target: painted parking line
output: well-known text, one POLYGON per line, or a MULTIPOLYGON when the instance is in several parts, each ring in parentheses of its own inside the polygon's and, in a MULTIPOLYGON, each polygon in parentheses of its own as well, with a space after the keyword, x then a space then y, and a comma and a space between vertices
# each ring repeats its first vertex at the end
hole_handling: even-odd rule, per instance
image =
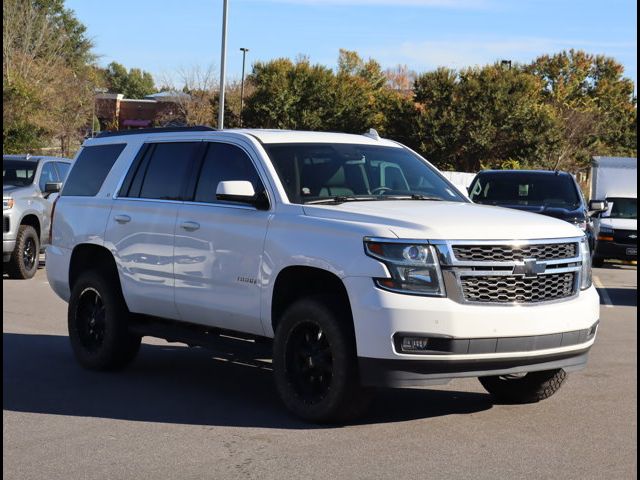
POLYGON ((598 277, 594 275, 593 282, 597 288, 600 296, 603 302, 605 307, 609 308, 613 308, 613 303, 606 289, 598 277))

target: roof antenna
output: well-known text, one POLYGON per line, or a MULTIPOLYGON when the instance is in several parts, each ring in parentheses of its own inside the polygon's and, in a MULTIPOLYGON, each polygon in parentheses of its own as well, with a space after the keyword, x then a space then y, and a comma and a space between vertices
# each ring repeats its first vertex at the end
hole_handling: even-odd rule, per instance
POLYGON ((380 137, 378 133, 375 129, 371 128, 364 134, 363 135, 373 139, 376 140, 380 140, 380 137))

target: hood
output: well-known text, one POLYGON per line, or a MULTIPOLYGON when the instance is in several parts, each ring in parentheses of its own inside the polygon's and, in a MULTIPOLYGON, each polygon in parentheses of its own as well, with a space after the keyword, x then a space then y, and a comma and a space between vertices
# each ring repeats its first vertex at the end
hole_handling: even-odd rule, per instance
POLYGON ((615 230, 637 230, 637 219, 610 218, 606 217, 600 220, 600 227, 607 227, 611 228, 615 230))
POLYGON ((506 208, 510 208, 528 212, 540 214, 571 222, 578 221, 585 221, 585 212, 581 208, 569 209, 560 207, 538 206, 533 206, 513 204, 505 204, 499 206, 506 208))
POLYGON ((564 221, 512 209, 467 203, 436 201, 369 201, 365 202, 348 202, 337 205, 304 205, 305 214, 310 216, 349 222, 362 223, 388 227, 394 234, 401 238, 424 238, 442 240, 518 240, 575 237, 584 236, 583 232, 576 227, 564 221))
POLYGON ((17 186, 8 184, 3 184, 3 195, 6 196, 17 192, 24 189, 29 189, 31 185, 27 186, 17 186))

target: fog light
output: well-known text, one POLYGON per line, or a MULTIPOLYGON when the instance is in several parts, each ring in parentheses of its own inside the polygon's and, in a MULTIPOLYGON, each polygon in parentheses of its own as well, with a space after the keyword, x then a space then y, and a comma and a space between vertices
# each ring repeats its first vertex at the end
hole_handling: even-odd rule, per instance
POLYGON ((428 338, 422 337, 402 337, 401 347, 402 351, 422 351, 428 349, 428 338))

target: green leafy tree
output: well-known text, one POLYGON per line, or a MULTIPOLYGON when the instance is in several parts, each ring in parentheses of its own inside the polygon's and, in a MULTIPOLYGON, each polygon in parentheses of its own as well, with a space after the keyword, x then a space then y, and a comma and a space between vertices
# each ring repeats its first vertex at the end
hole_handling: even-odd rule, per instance
POLYGON ((137 68, 132 68, 128 70, 122 65, 116 62, 113 62, 108 65, 103 74, 108 89, 113 93, 118 93, 123 94, 125 98, 140 99, 156 92, 153 76, 150 73, 137 68))
POLYGON ((544 101, 553 108, 559 120, 561 142, 546 162, 551 168, 565 168, 576 169, 586 166, 593 155, 635 155, 637 147, 637 99, 634 94, 633 81, 623 77, 624 71, 623 66, 611 58, 600 55, 592 55, 582 51, 571 50, 552 55, 544 55, 536 59, 526 69, 543 81, 541 87, 544 101))

